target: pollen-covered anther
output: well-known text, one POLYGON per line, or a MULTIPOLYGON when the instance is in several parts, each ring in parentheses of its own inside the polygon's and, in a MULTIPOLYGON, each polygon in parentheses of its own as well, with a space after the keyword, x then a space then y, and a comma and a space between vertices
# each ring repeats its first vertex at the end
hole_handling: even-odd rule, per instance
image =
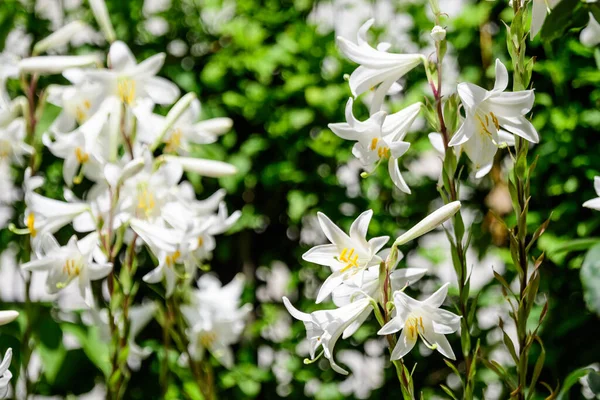
POLYGON ((340 254, 341 255, 337 258, 342 262, 347 263, 347 265, 343 268, 342 268, 341 272, 344 272, 348 270, 353 267, 358 267, 358 258, 359 258, 358 254, 355 254, 355 250, 354 248, 348 249, 349 248, 344 248, 340 254))
POLYGON ((80 164, 84 164, 89 161, 89 153, 83 151, 81 147, 77 147, 76 149, 75 147, 75 154, 77 159, 80 164))
POLYGON ((180 148, 181 144, 182 137, 183 135, 180 129, 175 129, 168 139, 165 141, 166 145, 164 150, 168 153, 173 152, 180 148))
POLYGON ((81 270, 81 263, 74 259, 67 259, 64 264, 63 267, 63 272, 65 273, 70 277, 78 276, 80 274, 81 270))
POLYGON ((181 254, 179 250, 176 250, 175 252, 166 256, 166 260, 165 261, 167 266, 169 267, 173 267, 177 262, 181 254))
POLYGON ((411 340, 415 340, 419 334, 425 334, 425 329, 422 317, 417 318, 415 317, 411 317, 406 320, 405 327, 408 336, 411 340))
POLYGON ((33 213, 30 213, 27 218, 26 224, 29 231, 31 237, 34 238, 35 238, 37 234, 37 230, 35 228, 35 217, 33 213))
POLYGON ((204 332, 200 334, 200 336, 199 341, 204 348, 209 347, 213 344, 217 337, 216 333, 212 332, 204 332))
POLYGON ((123 78, 119 80, 117 85, 118 95, 121 101, 127 105, 131 105, 135 98, 136 88, 136 84, 134 80, 127 78, 123 78))

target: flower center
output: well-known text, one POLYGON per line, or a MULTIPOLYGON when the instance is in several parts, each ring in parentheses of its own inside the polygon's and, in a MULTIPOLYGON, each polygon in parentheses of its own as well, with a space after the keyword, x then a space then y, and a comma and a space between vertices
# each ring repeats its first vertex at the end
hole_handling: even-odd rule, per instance
POLYGON ((212 332, 204 332, 200 334, 200 338, 199 339, 202 346, 206 348, 211 346, 213 344, 217 337, 216 333, 212 332))
POLYGON ((202 236, 199 236, 197 240, 198 246, 198 247, 202 247, 204 243, 204 240, 202 236))
POLYGON ((29 230, 31 237, 35 238, 37 234, 37 230, 35 228, 35 218, 33 213, 30 213, 27 218, 26 225, 29 230))
POLYGON ((63 272, 67 274, 70 277, 74 277, 79 275, 83 267, 81 259, 70 258, 65 261, 65 262, 63 266, 63 272))
POLYGON ((175 251, 175 252, 171 254, 166 256, 166 265, 169 267, 173 267, 181 255, 180 251, 178 250, 175 251))
POLYGON ((373 151, 377 150, 377 151, 379 158, 389 158, 390 154, 390 150, 389 147, 385 146, 379 146, 380 139, 376 137, 371 140, 371 142, 369 148, 369 150, 373 151))
POLYGON ((9 140, 0 140, 0 158, 4 158, 9 156, 12 152, 11 143, 9 140))
POLYGON ((490 111, 489 113, 478 113, 476 116, 481 128, 481 131, 485 133, 491 138, 492 134, 489 129, 490 124, 491 122, 496 129, 497 132, 500 129, 499 122, 497 118, 494 113, 490 111))
POLYGON ((182 133, 180 129, 175 129, 168 139, 164 142, 166 143, 165 152, 175 152, 180 146, 181 145, 182 133))
POLYGON ((142 185, 138 190, 137 201, 138 199, 137 207, 138 211, 142 214, 147 218, 151 216, 156 206, 156 202, 153 192, 149 191, 147 185, 142 185))
POLYGON ((89 111, 91 107, 91 104, 89 100, 85 99, 81 104, 81 105, 77 106, 75 111, 77 122, 81 123, 87 119, 87 111, 89 111))
POLYGON ((425 333, 425 329, 422 317, 409 317, 405 323, 405 328, 408 336, 411 341, 416 340, 417 336, 425 333))
POLYGON ((135 97, 136 89, 136 84, 134 80, 127 78, 120 78, 117 85, 119 99, 124 103, 128 105, 132 104, 135 97))
POLYGON ((359 255, 355 253, 355 249, 354 248, 348 249, 349 248, 344 248, 341 252, 338 258, 339 260, 340 261, 347 264, 344 268, 342 268, 340 272, 344 272, 348 270, 353 267, 358 267, 358 261, 359 255))
POLYGON ((83 151, 81 147, 77 147, 76 149, 75 147, 75 154, 77 159, 80 164, 84 164, 89 161, 89 153, 83 151))

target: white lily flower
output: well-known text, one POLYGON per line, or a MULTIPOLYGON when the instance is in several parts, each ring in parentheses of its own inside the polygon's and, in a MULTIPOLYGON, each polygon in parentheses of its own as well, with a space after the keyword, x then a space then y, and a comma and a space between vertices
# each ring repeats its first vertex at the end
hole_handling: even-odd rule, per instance
POLYGON ((193 359, 197 361, 202 359, 207 349, 225 368, 231 368, 234 362, 233 353, 230 346, 238 342, 245 326, 245 320, 252 308, 250 304, 239 307, 240 297, 243 285, 243 280, 239 275, 229 284, 224 286, 213 276, 207 277, 203 276, 198 282, 200 289, 194 291, 194 302, 190 305, 181 306, 181 310, 189 328, 186 332, 190 340, 189 350, 193 359))
POLYGON ((34 148, 24 142, 26 132, 25 131, 25 122, 21 117, 12 121, 5 126, 0 126, 0 160, 7 159, 18 165, 23 165, 25 156, 30 155, 34 152, 34 148))
POLYGON ((338 286, 346 280, 352 279, 358 274, 358 285, 362 287, 363 272, 369 268, 380 264, 384 260, 376 254, 389 240, 389 236, 376 237, 367 241, 366 236, 369 224, 373 214, 372 209, 362 213, 352 224, 350 228, 350 235, 346 234, 323 213, 318 212, 318 218, 321 228, 331 244, 315 246, 301 256, 306 261, 330 267, 332 273, 323 284, 318 293, 316 302, 320 303, 338 286))
POLYGON ((19 314, 17 311, 11 310, 7 310, 5 311, 0 311, 0 325, 5 325, 13 321, 17 318, 19 314))
POLYGON ((48 102, 62 108, 60 113, 52 123, 49 130, 58 133, 65 133, 74 130, 77 124, 83 124, 98 111, 104 98, 102 85, 96 82, 91 82, 83 81, 76 85, 66 86, 52 85, 48 87, 48 102))
POLYGON ((289 313, 295 318, 303 322, 307 331, 307 338, 309 341, 309 349, 311 360, 315 360, 315 354, 317 349, 322 346, 324 355, 329 361, 332 368, 337 372, 346 375, 349 373, 336 363, 333 355, 334 347, 340 336, 345 339, 353 334, 356 330, 355 326, 362 324, 372 311, 371 299, 367 298, 360 299, 342 307, 332 310, 319 310, 309 314, 297 310, 290 302, 287 297, 283 297, 283 302, 289 313))
POLYGON ((373 114, 368 120, 361 122, 354 117, 352 109, 353 101, 351 97, 346 104, 346 123, 336 123, 327 125, 335 134, 343 139, 357 141, 353 148, 353 153, 361 162, 365 170, 370 174, 383 160, 388 159, 388 171, 395 185, 405 193, 411 193, 399 170, 398 159, 408 150, 410 143, 403 141, 410 127, 420 112, 421 103, 416 103, 396 113, 389 115, 382 111, 373 114))
POLYGON ((556 5, 561 0, 532 0, 532 15, 530 31, 530 36, 532 40, 541 30, 547 15, 556 5))
POLYGON ((588 47, 592 47, 597 46, 600 42, 600 23, 595 19, 593 14, 590 11, 589 16, 589 20, 588 24, 580 33, 580 39, 581 43, 588 47))
POLYGON ((177 86, 169 81, 156 75, 163 65, 165 57, 164 53, 156 54, 138 64, 135 58, 126 44, 120 41, 116 41, 110 47, 108 58, 111 69, 98 69, 73 69, 65 71, 64 76, 75 85, 79 85, 86 81, 100 84, 102 88, 102 97, 107 98, 114 96, 123 104, 134 106, 138 100, 149 98, 156 104, 170 105, 179 97, 179 90, 177 86))
POLYGON ((594 187, 596 192, 599 197, 589 200, 583 203, 583 206, 589 208, 599 211, 600 211, 600 176, 596 176, 594 179, 594 187))
POLYGON ((368 44, 366 35, 374 20, 370 19, 363 24, 357 33, 357 45, 340 36, 336 37, 338 45, 346 57, 361 65, 351 74, 349 82, 352 93, 355 97, 378 86, 369 111, 373 114, 380 110, 386 94, 399 91, 400 87, 397 81, 403 76, 422 62, 425 58, 419 54, 395 54, 386 52, 390 45, 386 43, 380 43, 376 49, 368 44))
POLYGON ((65 25, 45 38, 39 41, 33 48, 33 54, 37 55, 52 49, 63 46, 69 43, 73 36, 86 29, 87 25, 81 21, 77 20, 65 25))
MULTIPOLYGON (((169 118, 169 114, 165 117, 152 113, 147 104, 135 109, 141 129, 138 130, 139 140, 145 143, 151 144, 160 138, 165 145, 163 152, 165 153, 188 154, 191 149, 189 144, 206 144, 213 143, 222 135, 228 132, 233 125, 233 121, 229 118, 215 118, 202 121, 199 121, 201 113, 201 105, 198 99, 194 98, 189 103, 188 107, 182 112, 172 121, 169 118)), ((180 100, 181 101, 185 100, 185 96, 180 100)))
POLYGON ((66 184, 70 186, 74 183, 79 183, 83 174, 93 181, 97 181, 103 177, 103 167, 108 157, 108 149, 106 146, 106 141, 101 134, 107 123, 109 113, 113 105, 109 102, 105 102, 94 115, 74 131, 69 133, 64 133, 44 134, 43 141, 53 155, 64 160, 63 169, 63 178, 66 184))
POLYGON ((18 63, 18 68, 21 73, 34 74, 57 74, 69 69, 83 67, 96 64, 100 64, 101 60, 99 56, 95 54, 89 54, 91 55, 71 56, 42 56, 26 58, 22 60, 18 63))
POLYGON ((12 374, 9 369, 12 357, 12 350, 10 347, 6 352, 2 361, 0 364, 0 398, 4 398, 7 394, 9 389, 9 383, 12 377, 12 374))
POLYGON ((90 281, 102 279, 108 275, 112 269, 112 264, 106 262, 100 258, 97 250, 98 242, 98 236, 95 232, 80 240, 74 235, 66 245, 61 247, 53 236, 49 234, 44 235, 41 239, 38 259, 23 264, 22 268, 27 271, 48 271, 46 286, 49 293, 55 294, 77 278, 82 297, 87 298, 86 291, 89 287, 90 281))
POLYGON ((141 366, 141 361, 149 356, 153 351, 149 348, 143 348, 136 343, 135 338, 154 317, 157 307, 155 302, 147 302, 140 305, 133 305, 129 311, 130 328, 129 333, 129 350, 127 362, 128 366, 133 370, 139 370, 141 366))
POLYGON ((448 311, 439 308, 443 303, 446 297, 449 284, 447 283, 424 301, 415 300, 401 291, 395 291, 393 297, 396 315, 378 331, 378 335, 386 335, 401 331, 397 344, 391 353, 391 360, 397 360, 405 356, 415 345, 419 335, 428 346, 436 349, 447 358, 454 360, 455 355, 445 335, 455 332, 459 329, 461 317, 448 311))
POLYGON ((496 59, 496 80, 493 90, 488 91, 476 85, 468 83, 462 83, 458 85, 458 92, 466 113, 466 119, 450 141, 449 146, 455 146, 462 145, 466 152, 475 164, 478 178, 485 176, 491 168, 497 147, 507 145, 506 134, 502 133, 501 127, 509 133, 519 136, 534 144, 540 140, 537 132, 531 123, 525 116, 532 108, 534 100, 534 90, 526 90, 515 92, 504 92, 508 84, 508 72, 506 68, 500 61, 496 59))
MULTIPOLYGON (((180 249, 176 249, 170 252, 157 247, 154 243, 146 241, 146 242, 157 257, 159 262, 158 266, 150 272, 143 276, 143 281, 152 284, 158 283, 164 280, 165 282, 165 297, 168 298, 173 294, 177 280, 176 264, 181 264, 182 253, 180 249)), ((135 230, 139 235, 140 230, 138 226, 135 230)), ((140 237, 145 238, 140 235, 140 237)))

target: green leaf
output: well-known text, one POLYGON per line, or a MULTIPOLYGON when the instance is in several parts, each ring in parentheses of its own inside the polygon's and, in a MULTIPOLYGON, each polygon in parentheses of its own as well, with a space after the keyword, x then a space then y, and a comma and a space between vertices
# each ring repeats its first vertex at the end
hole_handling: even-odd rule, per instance
POLYGON ((588 21, 588 17, 587 10, 581 6, 581 2, 578 0, 563 0, 557 4, 547 16, 540 33, 542 40, 549 41, 562 37, 568 29, 585 26, 588 21))
POLYGON ((569 389, 575 384, 579 381, 579 379, 585 376, 591 371, 594 371, 590 368, 586 367, 585 368, 581 368, 574 371, 569 374, 565 380, 560 391, 558 395, 557 400, 568 400, 569 398, 568 393, 569 395, 569 389))
POLYGON ((596 245, 587 252, 580 273, 580 277, 584 292, 584 299, 589 310, 600 316, 600 245, 596 245))

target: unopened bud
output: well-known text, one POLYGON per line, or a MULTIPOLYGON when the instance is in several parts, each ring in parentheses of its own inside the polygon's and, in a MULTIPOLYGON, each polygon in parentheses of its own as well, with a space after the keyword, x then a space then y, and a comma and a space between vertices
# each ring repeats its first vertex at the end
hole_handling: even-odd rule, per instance
POLYGON ((438 25, 435 25, 431 32, 431 35, 435 42, 439 42, 444 40, 446 36, 446 30, 442 27, 438 25))

